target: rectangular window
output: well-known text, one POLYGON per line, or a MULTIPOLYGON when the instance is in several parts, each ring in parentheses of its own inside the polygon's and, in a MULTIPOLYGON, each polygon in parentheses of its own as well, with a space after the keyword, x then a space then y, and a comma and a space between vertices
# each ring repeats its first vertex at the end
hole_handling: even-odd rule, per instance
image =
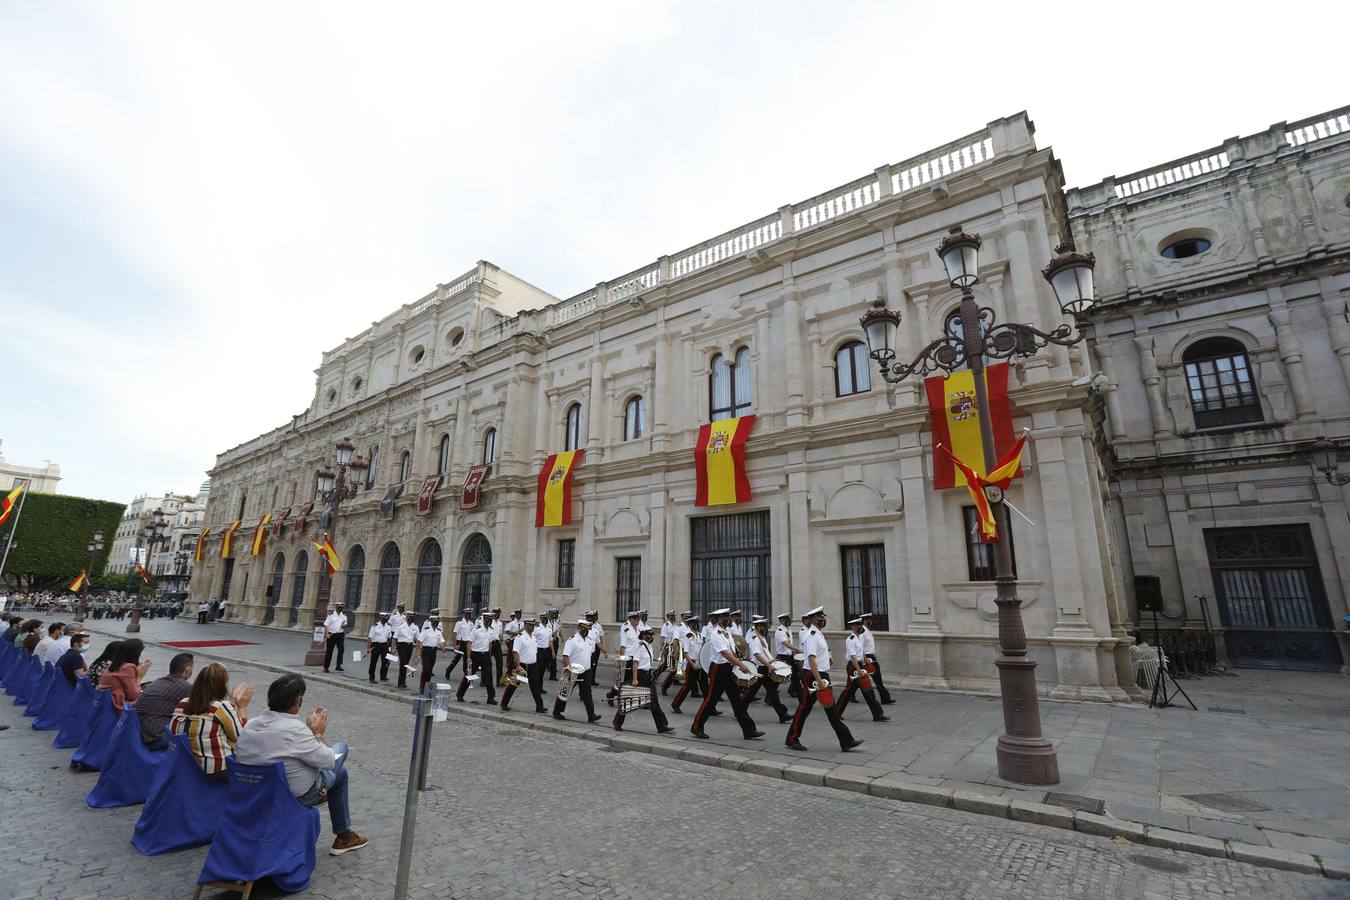
POLYGON ((641 557, 621 557, 616 559, 616 601, 615 620, 621 619, 627 612, 638 608, 640 603, 641 557))
MULTIPOLYGON (((982 542, 979 536, 978 517, 974 506, 963 506, 962 514, 968 569, 968 581, 993 581, 995 577, 995 544, 982 542)), ((1010 521, 1004 537, 1008 542, 1013 564, 1013 576, 1016 577, 1015 547, 1010 521)))
POLYGON ((558 553, 557 586, 561 588, 575 588, 575 539, 563 539, 558 541, 558 553))
POLYGON ((726 607, 742 610, 747 621, 754 615, 772 616, 770 523, 768 511, 700 517, 691 520, 691 607, 705 621, 710 610, 726 607))
POLYGON ((883 544, 841 546, 841 561, 843 580, 845 622, 870 610, 873 617, 872 628, 877 631, 889 631, 886 577, 885 549, 883 544))

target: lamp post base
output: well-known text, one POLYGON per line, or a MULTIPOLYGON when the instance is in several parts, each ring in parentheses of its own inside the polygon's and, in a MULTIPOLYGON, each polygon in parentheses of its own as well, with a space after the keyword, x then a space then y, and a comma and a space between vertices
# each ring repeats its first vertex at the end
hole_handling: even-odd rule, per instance
POLYGON ((1060 782, 1056 752, 1051 742, 1044 738, 1033 741, 1023 741, 1003 735, 998 738, 996 753, 999 778, 1020 784, 1033 785, 1054 785, 1060 782))
POLYGON ((130 619, 125 629, 126 633, 140 633, 140 626, 141 610, 138 602, 130 611, 130 619))
POLYGON ((325 660, 327 647, 325 642, 320 641, 318 642, 313 642, 307 651, 304 660, 304 666, 322 666, 325 660))
POLYGON ((1001 655, 995 662, 999 675, 1006 732, 998 738, 996 752, 999 777, 1016 783, 1034 785, 1052 785, 1060 782, 1056 751, 1052 743, 1041 734, 1039 708, 1034 674, 1036 663, 1024 656, 1001 655))

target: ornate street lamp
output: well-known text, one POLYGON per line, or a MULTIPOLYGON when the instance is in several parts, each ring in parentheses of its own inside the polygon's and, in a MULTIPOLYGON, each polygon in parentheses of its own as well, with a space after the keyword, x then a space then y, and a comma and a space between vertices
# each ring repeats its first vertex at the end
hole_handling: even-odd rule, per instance
MULTIPOLYGON (((960 290, 959 334, 949 333, 927 344, 910 363, 895 363, 900 316, 878 299, 861 319, 871 356, 876 360, 883 379, 891 383, 940 371, 950 373, 966 367, 972 372, 983 448, 985 472, 993 469, 997 461, 987 389, 983 375, 986 360, 1031 356, 1048 344, 1072 346, 1088 336, 1088 324, 1079 321, 1077 337, 1066 323, 1047 333, 1023 323, 997 323, 993 309, 977 305, 972 288, 978 282, 980 238, 954 226, 936 249, 952 286, 960 290)), ((1056 784, 1059 778, 1055 747, 1042 735, 1035 679, 1035 661, 1029 658, 1009 544, 1005 539, 994 543, 996 598, 1000 655, 996 658, 1004 715, 1004 733, 998 738, 997 755, 999 777, 1024 784, 1056 784)), ((1079 317, 1093 306, 1093 257, 1062 246, 1043 274, 1050 283, 1064 314, 1079 317)), ((989 496, 1000 535, 1008 534, 1007 511, 999 495, 989 496)))
MULTIPOLYGON (((150 514, 150 519, 146 526, 138 532, 135 551, 136 563, 139 564, 139 551, 142 538, 145 540, 147 549, 146 572, 152 559, 155 545, 168 539, 167 530, 167 518, 161 508, 157 508, 150 514)), ((126 633, 138 633, 140 629, 141 607, 141 597, 139 589, 136 589, 129 622, 125 629, 126 633)), ((128 575, 128 594, 135 586, 134 581, 138 574, 134 564, 128 575)))
POLYGON ((1322 435, 1312 444, 1312 458, 1314 467, 1324 475, 1329 483, 1335 486, 1344 486, 1350 483, 1350 475, 1338 473, 1339 465, 1338 459, 1339 453, 1338 446, 1322 435))
MULTIPOLYGON (((355 447, 349 440, 341 439, 335 445, 336 471, 326 463, 315 471, 315 488, 317 500, 325 504, 320 519, 327 531, 324 535, 332 541, 336 531, 335 522, 337 510, 343 501, 356 496, 359 487, 364 481, 370 463, 362 457, 354 455, 355 447)), ((326 613, 327 602, 318 602, 312 630, 312 642, 305 655, 304 666, 323 666, 326 649, 322 629, 326 613)), ((322 600, 331 595, 331 579, 325 565, 320 567, 318 597, 322 600)))
POLYGON ((103 532, 95 532, 88 543, 87 548, 89 555, 89 564, 83 589, 80 594, 75 622, 84 623, 87 613, 88 595, 91 587, 90 582, 92 578, 96 555, 104 549, 103 532))

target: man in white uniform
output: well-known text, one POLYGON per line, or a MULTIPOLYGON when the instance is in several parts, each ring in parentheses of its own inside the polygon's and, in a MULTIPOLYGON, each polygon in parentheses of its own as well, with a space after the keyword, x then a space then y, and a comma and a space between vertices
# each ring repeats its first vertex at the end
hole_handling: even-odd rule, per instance
POLYGON ((677 713, 681 712, 680 706, 698 683, 700 675, 699 660, 701 655, 702 639, 698 631, 699 618, 691 613, 686 613, 683 631, 679 636, 686 662, 683 684, 672 704, 672 710, 677 713))
MULTIPOLYGON (((800 637, 801 652, 806 656, 806 664, 803 670, 802 697, 786 737, 786 746, 790 749, 804 752, 806 748, 799 742, 806 719, 817 700, 817 689, 824 687, 830 680, 831 655, 823 631, 826 624, 826 618, 823 607, 817 607, 803 616, 805 627, 800 637)), ((839 718, 833 703, 825 707, 825 712, 843 751, 852 750, 863 742, 855 739, 839 718)))
MULTIPOLYGON (((397 687, 406 688, 407 668, 413 658, 413 652, 419 636, 419 629, 405 615, 400 624, 393 629, 393 637, 397 651, 399 663, 397 687)), ((401 604, 399 610, 403 609, 401 604)))
POLYGON ((395 611, 389 615, 389 619, 388 623, 390 628, 396 631, 398 627, 408 621, 405 609, 405 604, 398 603, 395 611))
MULTIPOLYGON (((640 625, 640 614, 638 610, 632 610, 627 613, 626 620, 619 628, 619 651, 620 657, 628 657, 630 661, 622 664, 617 658, 614 664, 616 668, 623 666, 624 670, 617 678, 617 683, 623 683, 629 681, 633 665, 631 661, 635 654, 636 647, 639 642, 638 633, 640 625)), ((611 707, 614 705, 613 700, 618 691, 612 686, 605 696, 611 707)))
POLYGON ((491 644, 496 640, 496 628, 491 611, 485 611, 483 619, 470 630, 468 639, 470 662, 465 664, 456 694, 456 699, 462 703, 469 685, 468 676, 474 672, 479 673, 481 685, 486 688, 489 704, 496 704, 492 657, 490 651, 491 644))
MULTIPOLYGON (((631 669, 631 679, 628 683, 637 687, 646 687, 650 692, 650 710, 658 733, 666 733, 674 731, 661 710, 653 676, 654 672, 654 657, 651 641, 652 631, 649 625, 638 624, 638 639, 632 650, 634 664, 631 669)), ((613 719, 613 726, 616 731, 622 731, 625 717, 621 707, 613 719)))
POLYGON ((348 621, 340 602, 333 609, 324 622, 326 645, 325 657, 323 667, 325 673, 330 672, 330 666, 335 650, 337 657, 336 671, 343 672, 343 655, 345 644, 345 632, 348 621))
POLYGON ((861 616, 863 628, 862 635, 866 657, 874 665, 873 679, 882 704, 889 705, 895 702, 883 681, 882 672, 876 653, 875 637, 871 629, 873 614, 869 611, 864 611, 861 616))
POLYGON ((438 650, 446 643, 443 630, 440 625, 439 609, 432 609, 427 620, 423 623, 418 640, 418 650, 421 663, 421 672, 418 691, 422 693, 428 680, 432 677, 438 650))
POLYGON ((708 739, 704 727, 712 709, 723 694, 727 696, 746 739, 751 740, 764 736, 763 732, 757 730, 753 721, 748 714, 742 696, 732 672, 733 667, 740 668, 747 672, 754 672, 749 664, 735 656, 732 638, 727 629, 731 610, 721 609, 712 613, 710 617, 715 624, 709 646, 705 646, 705 654, 709 659, 709 689, 691 726, 691 733, 697 738, 708 739))
MULTIPOLYGON (((591 626, 590 621, 584 617, 578 620, 576 633, 567 641, 562 650, 562 663, 565 670, 574 663, 583 666, 583 671, 575 675, 576 681, 572 693, 579 693, 590 724, 598 721, 601 717, 595 713, 591 692, 592 669, 586 668, 596 650, 588 636, 591 626)), ((564 719, 563 711, 567 701, 556 696, 552 716, 560 720, 564 719)))
POLYGON ((889 717, 885 716, 877 699, 866 671, 866 657, 863 636, 863 621, 861 617, 856 617, 848 622, 851 632, 846 639, 845 651, 848 679, 848 683, 836 703, 837 715, 842 717, 848 705, 858 690, 862 690, 864 698, 873 715, 873 720, 878 722, 889 721, 889 717))
POLYGON ((468 653, 467 640, 471 630, 475 627, 474 612, 471 608, 463 608, 461 612, 460 619, 456 621, 453 627, 453 639, 455 643, 456 654, 446 669, 446 679, 449 680, 451 672, 462 662, 467 673, 470 663, 468 653))
POLYGON ((752 627, 746 636, 750 663, 756 667, 760 677, 745 693, 744 700, 748 707, 762 685, 766 694, 766 703, 772 707, 778 716, 780 725, 790 721, 790 717, 778 694, 777 684, 770 676, 770 664, 774 658, 769 652, 767 630, 768 620, 761 616, 753 616, 752 627))
POLYGON ((389 661, 388 654, 391 650, 393 631, 388 624, 390 614, 386 612, 379 612, 376 621, 369 629, 366 652, 369 660, 368 667, 368 681, 375 684, 376 677, 377 661, 380 669, 380 682, 387 682, 388 678, 389 661))
POLYGON ((790 625, 791 617, 789 613, 783 612, 778 615, 778 624, 775 630, 774 641, 774 651, 776 659, 787 663, 792 666, 793 673, 788 692, 789 696, 800 698, 801 672, 800 667, 794 657, 796 653, 801 652, 798 644, 794 643, 790 625))
MULTIPOLYGON (((512 640, 509 663, 511 671, 526 677, 531 694, 535 702, 535 713, 546 713, 542 697, 542 672, 538 656, 539 648, 534 633, 538 626, 534 617, 526 617, 521 624, 522 630, 516 631, 512 640)), ((505 711, 509 711, 509 704, 517 686, 507 684, 504 689, 500 707, 505 711)))

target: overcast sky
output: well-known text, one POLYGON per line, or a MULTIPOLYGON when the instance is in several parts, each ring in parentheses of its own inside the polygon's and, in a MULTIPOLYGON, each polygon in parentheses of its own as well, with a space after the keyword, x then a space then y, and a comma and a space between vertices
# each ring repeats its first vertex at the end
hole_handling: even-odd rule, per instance
POLYGON ((195 492, 218 452, 283 423, 308 405, 321 352, 486 258, 562 298, 810 195, 981 128, 989 120, 1027 109, 1040 144, 1054 146, 1071 186, 1129 172, 1350 102, 1344 59, 1332 39, 1349 25, 1344 4, 1309 4, 1297 14, 1249 14, 1239 5, 1133 3, 1096 16, 1094 4, 786 2, 485 3, 481 4, 0 2, 0 323, 3 327, 3 454, 14 464, 60 463, 63 493, 126 501, 137 493, 195 492))

